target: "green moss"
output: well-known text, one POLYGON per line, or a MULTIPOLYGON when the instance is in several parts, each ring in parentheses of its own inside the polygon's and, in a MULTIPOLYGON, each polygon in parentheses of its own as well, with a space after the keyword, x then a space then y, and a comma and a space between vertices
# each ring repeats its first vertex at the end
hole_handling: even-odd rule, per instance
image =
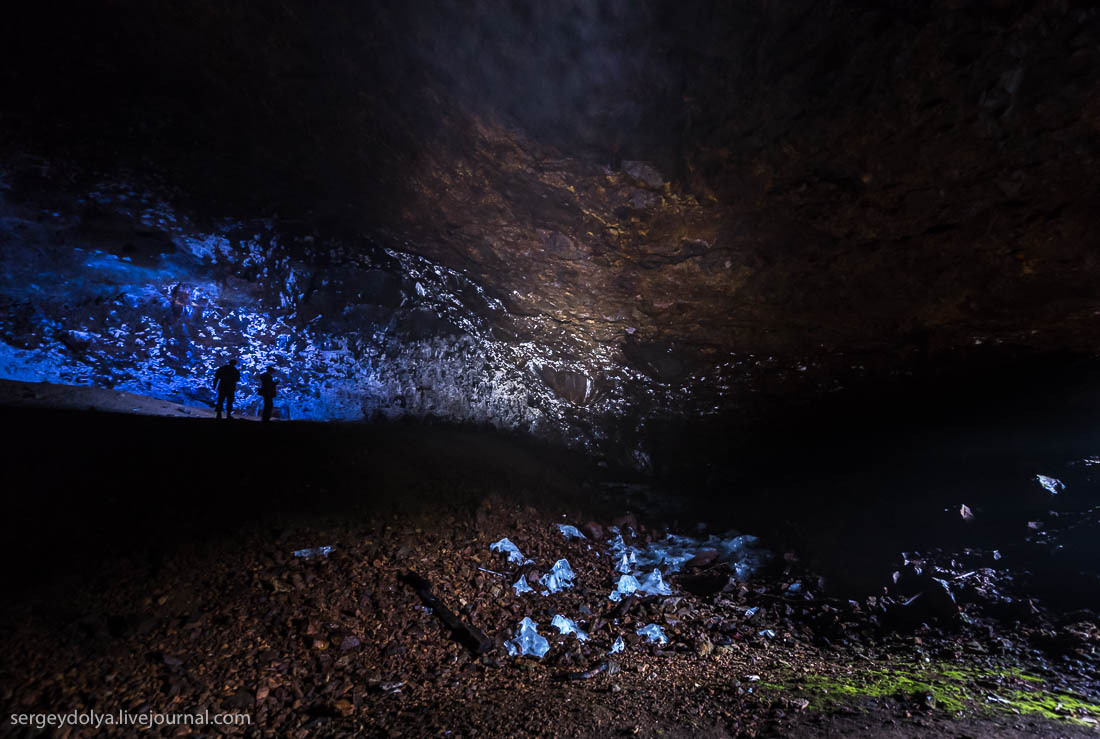
POLYGON ((1100 706, 1079 696, 1044 689, 1042 678, 1027 674, 1018 668, 990 669, 968 668, 961 665, 907 663, 874 667, 849 664, 847 671, 799 677, 788 677, 783 684, 760 683, 761 690, 783 690, 801 695, 810 701, 810 708, 827 711, 842 706, 850 707, 866 700, 894 699, 917 706, 924 706, 957 715, 966 712, 1004 712, 1039 715, 1047 718, 1082 723, 1089 717, 1100 718, 1100 706), (991 695, 1000 700, 987 700, 991 695))
POLYGON ((1100 706, 1074 695, 1062 692, 1022 691, 1015 691, 1006 697, 1010 705, 1018 709, 1021 713, 1036 714, 1051 718, 1069 720, 1078 720, 1082 717, 1100 718, 1100 706))

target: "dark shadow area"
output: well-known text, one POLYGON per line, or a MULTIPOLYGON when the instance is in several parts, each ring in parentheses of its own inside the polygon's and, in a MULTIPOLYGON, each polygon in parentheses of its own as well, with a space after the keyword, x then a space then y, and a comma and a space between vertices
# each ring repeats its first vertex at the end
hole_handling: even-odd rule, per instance
POLYGON ((63 411, 4 409, 4 424, 18 430, 4 448, 3 464, 10 474, 2 534, 15 551, 34 552, 33 557, 6 560, 5 580, 26 585, 50 573, 73 574, 102 558, 137 554, 154 562, 172 550, 228 539, 249 528, 279 529, 318 519, 382 522, 388 513, 469 518, 488 495, 499 495, 556 515, 563 512, 610 521, 630 510, 656 529, 688 533, 700 522, 713 532, 733 529, 758 535, 775 551, 793 551, 824 576, 832 593, 856 598, 881 589, 905 552, 973 547, 1000 550, 1004 566, 1028 571, 1036 594, 1069 608, 1100 605, 1095 583, 1098 551, 1094 524, 1045 548, 1034 546, 1032 522, 1056 530, 1060 517, 1085 516, 1100 498, 1094 467, 1083 461, 1100 453, 1092 363, 1045 358, 1043 363, 971 367, 917 379, 907 378, 774 408, 763 422, 702 422, 655 441, 657 476, 652 480, 525 437, 466 427, 418 423, 348 424, 223 422, 63 411), (1037 482, 1040 473, 1062 480, 1067 488, 1053 496, 1037 482), (964 521, 961 505, 974 513, 964 521))
MULTIPOLYGON (((797 659, 817 670, 951 668, 976 696, 972 718, 940 717, 917 689, 893 693, 871 707, 872 723, 908 722, 898 736, 922 735, 939 720, 979 737, 1007 730, 1072 735, 1053 712, 1028 717, 982 712, 988 685, 1020 682, 1019 670, 1042 674, 1043 690, 1076 690, 1091 677, 1067 678, 1090 637, 1075 635, 1097 601, 1096 467, 1084 463, 1100 441, 1081 417, 1024 412, 955 415, 904 384, 904 393, 837 397, 696 447, 686 461, 712 451, 708 464, 657 481, 516 435, 441 424, 259 423, 20 408, 0 409, 9 436, 0 461, 8 471, 0 533, 6 544, 2 649, 19 672, 0 670, 9 697, 33 705, 107 705, 119 695, 246 711, 264 728, 333 734, 341 727, 380 736, 401 725, 427 735, 453 727, 501 726, 500 735, 545 734, 546 723, 589 736, 593 714, 606 723, 641 716, 671 734, 713 708, 716 694, 679 687, 735 681, 721 699, 744 722, 759 714, 761 693, 736 688, 765 663, 797 659), (759 535, 775 557, 741 581, 724 564, 672 575, 671 596, 608 600, 611 531, 616 524, 638 545, 662 539, 664 530, 697 535, 733 528, 759 535), (512 594, 511 583, 567 556, 579 574, 577 585, 553 596, 512 594), (505 641, 528 612, 555 645, 544 664, 507 656, 505 641), (564 610, 596 632, 584 651, 545 625, 564 610), (517 566, 489 548, 501 536, 513 537, 533 559, 517 566), (677 641, 671 645, 642 643, 640 625, 660 622, 677 641), (509 709, 521 681, 541 713, 509 709), (1067 487, 1053 497, 1034 480, 1037 473, 1058 477, 1067 487), (555 525, 579 523, 593 539, 570 542, 555 525), (652 688, 651 669, 679 675, 664 694, 652 688), (626 656, 608 658, 611 635, 627 634, 626 656), (708 624, 710 636, 675 631, 692 618, 708 624), (924 574, 902 567, 902 550, 913 551, 924 574), (75 664, 81 679, 52 677, 75 664), (973 521, 962 521, 960 503, 972 509, 973 521), (49 657, 30 656, 46 642, 49 657)), ((768 710, 806 734, 858 731, 842 713, 790 713, 783 696, 768 710)), ((806 689, 801 673, 780 691, 806 689)))
MULTIPOLYGON (((1023 361, 990 351, 964 364, 927 368, 920 374, 865 381, 852 389, 796 402, 789 398, 773 399, 758 423, 741 420, 703 421, 688 430, 676 429, 655 446, 663 452, 655 462, 663 479, 678 491, 695 518, 776 537, 815 562, 840 593, 856 596, 883 585, 901 552, 938 548, 985 547, 1016 553, 1029 533, 1028 522, 1043 522, 1086 511, 1100 502, 1100 486, 1085 459, 1100 454, 1100 395, 1097 391, 1100 369, 1094 360, 1071 354, 1042 356, 1023 361), (1036 481, 1040 473, 1066 482, 1066 490, 1053 496, 1036 481), (964 521, 959 508, 964 504, 975 513, 973 520, 964 521)), ((1099 603, 1093 589, 1100 550, 1088 535, 1037 561, 1035 550, 1019 551, 1014 565, 1034 569, 1036 590, 1073 608, 1099 603)))
POLYGON ((248 530, 280 530, 317 521, 383 522, 390 513, 429 519, 446 515, 470 516, 489 493, 563 510, 598 507, 591 484, 612 474, 571 453, 510 434, 457 426, 406 423, 356 424, 195 420, 80 411, 1 408, 0 419, 9 432, 0 460, 7 471, 0 534, 13 550, 28 555, 5 559, 2 569, 5 587, 31 586, 54 578, 92 573, 103 559, 123 557, 154 565, 176 551, 218 546, 248 530))

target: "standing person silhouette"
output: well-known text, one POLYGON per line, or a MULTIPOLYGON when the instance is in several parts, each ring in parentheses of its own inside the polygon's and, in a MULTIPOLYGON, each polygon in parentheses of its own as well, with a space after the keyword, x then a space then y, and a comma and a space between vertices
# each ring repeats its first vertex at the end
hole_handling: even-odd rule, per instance
POLYGON ((216 418, 221 419, 222 415, 223 403, 226 410, 226 420, 231 419, 236 388, 240 378, 240 373, 236 367, 236 359, 231 359, 228 364, 223 366, 217 370, 214 376, 214 388, 217 392, 216 409, 216 418))
POLYGON ((273 400, 277 391, 277 382, 272 375, 271 369, 267 368, 260 376, 260 386, 257 392, 263 398, 262 421, 266 422, 270 421, 273 407, 273 400))

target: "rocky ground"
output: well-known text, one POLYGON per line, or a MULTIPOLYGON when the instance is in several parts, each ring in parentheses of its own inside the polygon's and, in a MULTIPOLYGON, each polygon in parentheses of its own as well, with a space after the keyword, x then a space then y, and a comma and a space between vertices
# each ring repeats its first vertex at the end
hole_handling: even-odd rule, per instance
MULTIPOLYGON (((79 387, 44 382, 34 383, 0 380, 0 400, 6 407, 21 408, 40 408, 97 411, 112 413, 207 418, 214 419, 214 411, 210 409, 179 404, 147 396, 95 387, 79 387)), ((246 414, 239 414, 243 418, 248 418, 246 414)))
POLYGON ((694 537, 727 533, 726 520, 700 521, 670 513, 666 490, 510 436, 451 427, 260 425, 7 409, 4 423, 24 430, 5 450, 5 468, 22 470, 5 493, 7 560, 3 568, 8 597, 0 610, 0 687, 6 735, 34 735, 7 722, 12 713, 52 711, 243 711, 253 719, 247 734, 270 736, 570 736, 1011 735, 1094 736, 1099 716, 1096 613, 1072 601, 1034 597, 1034 577, 1055 552, 1097 539, 1098 509, 1086 506, 1047 517, 1003 548, 936 547, 883 561, 885 577, 873 592, 840 592, 782 528, 757 532, 773 557, 748 576, 716 552, 700 552, 678 572, 661 567, 673 594, 608 598, 620 576, 610 549, 615 526, 628 544, 643 548, 673 532, 694 537), (526 616, 549 642, 545 657, 509 656, 506 643, 526 616), (566 558, 575 574, 574 585, 544 597, 552 564, 566 558), (506 536, 533 562, 519 566, 489 546, 506 536), (556 613, 572 618, 590 638, 583 642, 550 626, 556 613), (636 632, 649 623, 660 626, 669 643, 650 643, 636 632), (574 524, 587 538, 567 539, 557 524, 574 524), (430 582, 432 600, 417 590, 410 572, 430 582), (536 592, 517 594, 512 586, 522 574, 536 592), (331 546, 330 553, 295 557, 295 550, 331 546))

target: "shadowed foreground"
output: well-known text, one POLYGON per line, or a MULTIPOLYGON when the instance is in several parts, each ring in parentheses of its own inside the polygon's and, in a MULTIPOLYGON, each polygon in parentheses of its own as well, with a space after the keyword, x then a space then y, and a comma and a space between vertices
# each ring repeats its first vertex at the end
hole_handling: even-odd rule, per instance
MULTIPOLYGON (((741 513, 776 556, 747 581, 719 561, 697 562, 665 575, 675 595, 607 599, 618 577, 606 541, 613 523, 638 547, 670 530, 694 536, 737 526, 732 503, 700 526, 699 507, 650 483, 514 437, 454 427, 223 423, 208 420, 10 408, 2 412, 6 428, 16 431, 4 450, 4 468, 12 472, 4 497, 5 603, 0 611, 0 688, 7 734, 31 735, 7 722, 11 714, 81 710, 151 712, 239 711, 250 715, 252 733, 274 736, 405 735, 778 735, 1094 735, 1097 718, 1096 616, 1068 599, 1054 607, 1029 595, 1046 546, 1021 534, 1012 546, 952 548, 961 538, 944 537, 904 562, 874 562, 883 579, 857 597, 825 553, 826 537, 804 541, 797 532, 834 525, 816 509, 801 515, 780 497, 744 495, 741 513), (492 641, 489 650, 476 655, 460 643, 401 577, 411 570, 426 579, 443 605, 492 641), (546 658, 510 657, 504 645, 525 615, 550 642, 546 658), (573 587, 542 597, 550 564, 566 557, 577 575, 573 587), (518 567, 488 547, 509 536, 534 563, 518 567), (591 637, 584 643, 549 626, 555 613, 572 617, 591 637), (648 623, 659 624, 670 642, 651 645, 635 632, 648 623), (555 523, 572 523, 587 532, 587 540, 566 540, 555 523), (328 556, 293 557, 294 550, 333 546, 328 556), (522 574, 537 592, 516 596, 511 586, 522 574), (607 654, 617 636, 625 641, 622 653, 607 654)), ((1095 514, 1078 500, 1045 524, 1051 538, 1095 540, 1095 514)), ((833 499, 836 521, 859 514, 855 493, 833 499)), ((159 733, 207 733, 207 727, 159 727, 159 733)), ((1091 484, 1083 471, 1073 487, 1091 484)))

